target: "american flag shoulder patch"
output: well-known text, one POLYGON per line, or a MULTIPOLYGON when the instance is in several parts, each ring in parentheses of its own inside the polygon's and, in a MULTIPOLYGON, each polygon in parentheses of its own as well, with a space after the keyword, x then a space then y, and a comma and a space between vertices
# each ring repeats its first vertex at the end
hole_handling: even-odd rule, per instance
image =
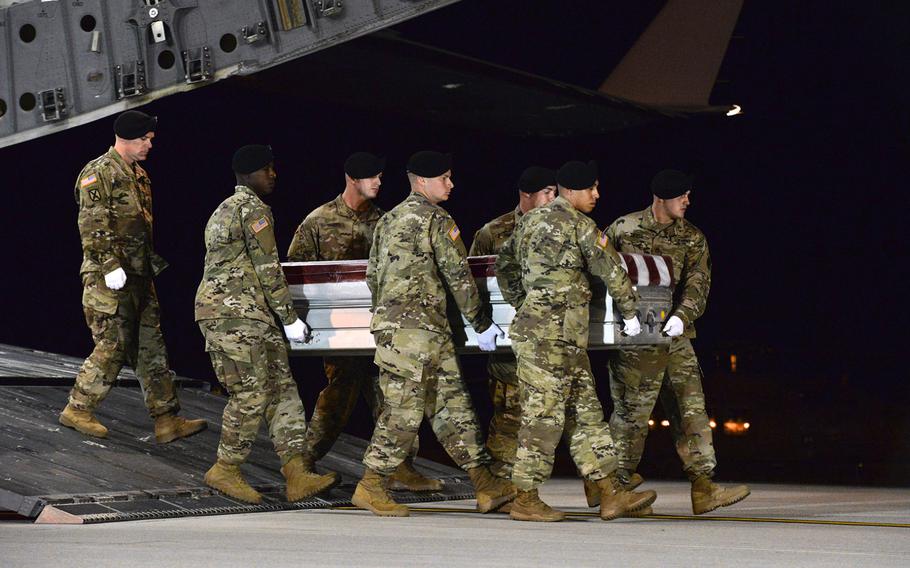
POLYGON ((460 230, 454 222, 447 233, 449 237, 452 241, 456 241, 460 235, 460 230))
POLYGON ((80 181, 80 186, 84 189, 98 182, 98 178, 96 174, 92 174, 85 177, 80 181))
POLYGON ((269 223, 267 217, 262 217, 250 225, 253 232, 257 234, 264 229, 269 226, 269 223))
POLYGON ((607 235, 606 231, 600 231, 599 238, 598 236, 597 242, 598 246, 602 248, 602 249, 606 249, 609 243, 608 235, 607 235))

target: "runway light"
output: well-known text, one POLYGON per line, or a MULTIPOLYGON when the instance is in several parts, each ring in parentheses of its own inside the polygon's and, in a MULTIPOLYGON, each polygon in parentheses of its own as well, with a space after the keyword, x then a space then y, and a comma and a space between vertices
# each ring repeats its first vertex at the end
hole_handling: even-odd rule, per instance
POLYGON ((739 420, 731 420, 724 421, 723 425, 725 434, 733 436, 740 436, 745 435, 747 431, 750 427, 750 423, 739 420))
POLYGON ((746 431, 747 430, 750 428, 750 424, 749 422, 745 422, 744 424, 743 422, 743 427, 746 431))
POLYGON ((730 369, 731 373, 735 373, 737 372, 737 368, 738 358, 736 354, 731 353, 729 357, 730 365, 730 369))
POLYGON ((661 426, 666 427, 668 427, 670 424, 669 420, 665 420, 667 419, 661 421, 661 426))
POLYGON ((716 428, 717 424, 715 420, 711 419, 709 422, 709 425, 711 429, 712 429, 716 428))
POLYGON ((742 107, 739 105, 734 104, 726 113, 726 116, 730 117, 742 114, 742 107))
POLYGON ((653 419, 649 419, 648 422, 649 427, 653 427, 655 425, 655 421, 653 419))

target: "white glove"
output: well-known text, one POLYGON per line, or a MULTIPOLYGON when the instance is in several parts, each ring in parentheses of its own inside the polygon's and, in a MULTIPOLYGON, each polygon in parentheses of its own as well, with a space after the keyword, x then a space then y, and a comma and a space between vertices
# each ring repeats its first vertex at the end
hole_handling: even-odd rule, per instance
POLYGON ((496 350, 496 341, 497 337, 500 339, 505 339, 505 333, 497 324, 493 323, 486 331, 477 334, 478 344, 481 350, 485 352, 491 352, 496 350))
POLYGON ((622 332, 624 336, 632 337, 638 335, 641 331, 641 326, 637 315, 632 318, 623 320, 624 326, 622 332))
POLYGON ((674 315, 669 318, 665 324, 662 331, 663 334, 669 337, 676 337, 682 335, 685 326, 683 322, 679 317, 674 315))
POLYGON ((287 337, 291 342, 306 343, 309 339, 310 329, 307 323, 301 319, 299 317, 293 324, 283 326, 287 337))
POLYGON ((110 290, 119 290, 123 288, 126 282, 127 278, 125 271, 121 268, 118 268, 104 276, 106 285, 110 290))

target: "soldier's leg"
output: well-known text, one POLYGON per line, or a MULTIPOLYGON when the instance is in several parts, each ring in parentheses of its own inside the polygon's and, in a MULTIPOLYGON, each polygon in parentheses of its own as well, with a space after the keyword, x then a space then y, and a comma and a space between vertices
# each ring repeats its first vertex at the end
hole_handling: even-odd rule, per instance
MULTIPOLYGON (((362 364, 360 374, 363 377, 360 383, 360 391, 363 395, 373 417, 374 423, 377 421, 382 411, 383 404, 382 399, 383 395, 380 387, 379 376, 379 370, 371 360, 367 359, 362 364)), ((417 456, 419 448, 419 437, 415 437, 414 442, 409 452, 408 458, 411 460, 417 456)))
POLYGON ((649 429, 648 423, 659 393, 667 362, 668 350, 664 347, 649 347, 634 350, 630 349, 619 350, 609 363, 611 396, 614 408, 609 422, 618 460, 618 474, 624 483, 628 483, 632 473, 636 471, 642 455, 649 429))
POLYGON ((288 364, 287 351, 283 336, 276 328, 269 326, 263 333, 262 339, 265 350, 267 375, 265 384, 268 396, 264 414, 269 431, 270 437, 283 466, 293 458, 302 455, 306 447, 307 431, 304 408, 288 364))
POLYGON ((701 379, 701 371, 691 341, 686 338, 678 338, 673 341, 670 348, 665 384, 660 394, 661 402, 673 428, 677 452, 683 463, 683 469, 691 480, 704 475, 711 476, 716 465, 712 433, 707 414, 701 379))
POLYGON ((118 292, 107 289, 101 273, 84 273, 83 306, 87 325, 90 329, 95 346, 81 367, 69 396, 69 405, 78 411, 93 412, 109 392, 127 358, 127 353, 135 342, 134 332, 136 321, 136 313, 127 291, 118 292))
POLYGON ((489 389, 491 400, 493 404, 493 415, 490 422, 486 443, 487 449, 493 459, 490 470, 497 476, 506 479, 510 479, 517 449, 517 438, 521 419, 520 396, 517 375, 517 363, 513 355, 491 355, 487 367, 490 376, 489 389))
POLYGON ((527 492, 535 489, 550 477, 554 463, 556 448, 565 427, 565 406, 567 391, 567 384, 561 370, 565 369, 566 359, 564 345, 549 341, 542 341, 536 344, 528 342, 513 342, 513 349, 517 356, 521 411, 521 423, 518 434, 516 458, 512 475, 512 483, 519 489, 527 492))
POLYGON ((180 408, 160 324, 160 307, 153 282, 149 279, 137 277, 134 281, 138 301, 139 317, 137 356, 135 368, 136 374, 141 384, 145 403, 151 417, 156 418, 163 415, 177 413, 180 408))
POLYGON ((361 383, 364 379, 360 375, 363 366, 358 361, 361 357, 326 357, 323 364, 328 384, 320 393, 308 428, 306 458, 310 463, 314 463, 320 459, 330 450, 348 421, 356 402, 361 383))
POLYGON ((573 346, 566 346, 568 357, 566 371, 569 375, 570 387, 566 404, 566 415, 565 436, 568 442, 570 452, 581 475, 591 481, 600 480, 615 472, 618 463, 609 426, 604 419, 603 408, 597 395, 588 357, 586 351, 573 346))
POLYGON ((363 462, 367 468, 382 477, 390 476, 407 456, 415 440, 424 414, 426 387, 424 368, 435 355, 429 352, 430 346, 421 345, 428 340, 420 330, 394 330, 374 333, 377 346, 375 360, 380 369, 380 386, 383 396, 382 411, 376 423, 371 440, 364 457, 363 462))

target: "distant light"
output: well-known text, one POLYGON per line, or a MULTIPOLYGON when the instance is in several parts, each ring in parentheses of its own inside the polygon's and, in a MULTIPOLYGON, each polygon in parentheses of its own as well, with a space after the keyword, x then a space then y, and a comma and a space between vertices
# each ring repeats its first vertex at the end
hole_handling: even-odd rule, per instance
POLYGON ((731 353, 729 357, 730 365, 730 370, 733 374, 737 372, 737 368, 738 358, 736 354, 731 353))
POLYGON ((749 422, 745 422, 743 425, 743 428, 747 430, 750 428, 750 424, 749 422))
POLYGON ((459 83, 450 83, 442 85, 442 88, 446 89, 451 90, 459 88, 463 86, 463 84, 459 83))
POLYGON ((649 427, 653 427, 655 425, 655 421, 653 419, 649 419, 648 422, 649 427))
POLYGON ((748 422, 737 420, 726 420, 723 424, 725 434, 733 436, 740 436, 745 435, 750 426, 748 422))
POLYGON ((670 424, 669 420, 662 420, 661 422, 661 426, 666 427, 668 427, 670 424))
POLYGON ((726 113, 726 116, 730 117, 742 114, 742 107, 739 105, 734 104, 726 113))
POLYGON ((709 426, 713 429, 716 428, 717 424, 715 420, 711 419, 709 422, 709 426))

